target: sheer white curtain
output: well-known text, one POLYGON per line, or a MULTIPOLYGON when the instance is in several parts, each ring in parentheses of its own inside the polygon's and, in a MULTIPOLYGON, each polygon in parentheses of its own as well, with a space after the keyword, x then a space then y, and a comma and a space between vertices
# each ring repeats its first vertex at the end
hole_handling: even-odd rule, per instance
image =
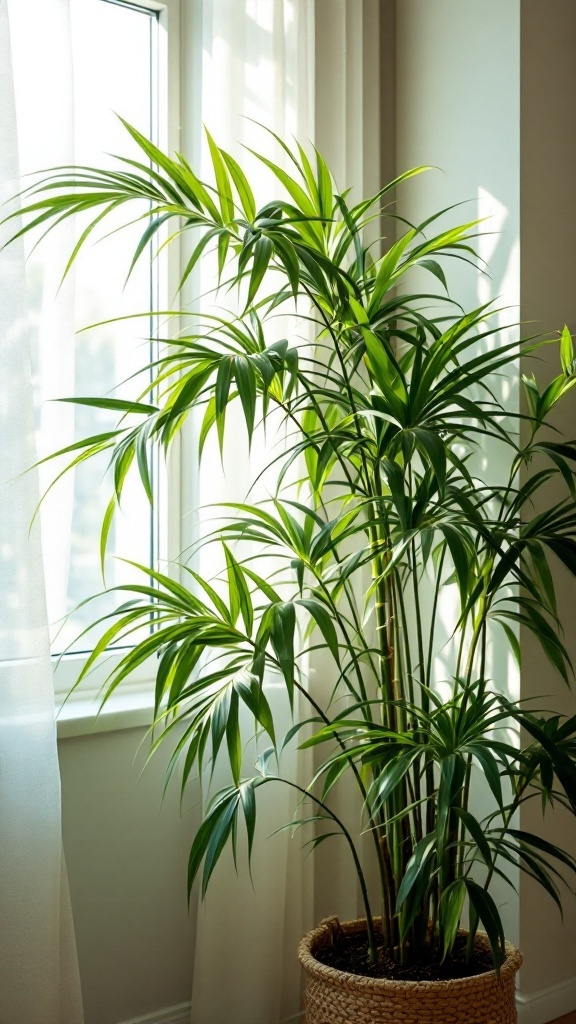
MULTIPOLYGON (((382 153, 382 118, 387 98, 382 94, 381 43, 385 3, 380 0, 315 0, 315 143, 328 162, 340 190, 351 188, 351 202, 376 193, 383 183, 382 163, 393 165, 393 155, 382 153)), ((324 843, 315 850, 313 888, 315 922, 335 913, 345 920, 364 915, 346 851, 343 846, 324 843)), ((357 791, 351 777, 344 777, 332 794, 332 806, 356 833, 360 819, 357 791)), ((310 680, 316 691, 327 703, 333 682, 327 674, 321 653, 314 652, 310 659, 310 680)), ((365 241, 374 240, 381 231, 376 220, 365 232, 365 241)), ((365 844, 369 847, 370 837, 365 836, 365 844)), ((369 586, 368 567, 365 588, 369 586)), ((373 862, 369 855, 367 865, 373 862)))
MULTIPOLYGON (((336 172, 340 189, 352 184, 361 193, 370 167, 374 180, 379 153, 377 119, 371 145, 363 146, 363 126, 368 113, 372 115, 378 99, 365 95, 371 83, 363 62, 366 40, 378 25, 377 3, 348 0, 205 0, 196 6, 201 10, 202 73, 200 87, 201 117, 220 145, 232 152, 248 171, 257 196, 269 198, 275 186, 271 175, 242 149, 242 144, 263 152, 290 171, 290 161, 254 121, 276 132, 288 144, 318 140, 336 172)), ((285 831, 268 839, 269 833, 291 819, 293 809, 289 791, 278 786, 259 795, 259 827, 253 867, 254 890, 245 871, 238 878, 231 857, 218 867, 204 906, 199 906, 192 997, 192 1024, 220 1024, 231 1019, 237 1024, 276 1024, 297 1018, 301 1005, 301 978, 295 951, 300 937, 324 913, 357 914, 355 878, 341 844, 332 845, 320 871, 302 851, 300 839, 285 831)), ((259 460, 266 460, 262 445, 248 458, 241 421, 228 448, 221 476, 217 448, 205 455, 199 485, 202 502, 242 499, 259 460)), ((282 763, 283 774, 307 784, 309 754, 294 754, 282 763)), ((290 725, 289 709, 282 702, 282 687, 269 686, 268 695, 281 724, 290 725)), ((313 687, 331 687, 319 657, 310 667, 313 687)), ((281 336, 290 336, 291 324, 283 317, 281 336)), ((224 776, 215 785, 227 783, 224 776)))
MULTIPOLYGON (((0 650, 0 818, 3 833, 0 848, 0 1020, 9 1024, 81 1024, 83 1018, 73 929, 61 850, 60 790, 54 716, 54 705, 39 526, 28 532, 39 494, 36 473, 26 473, 36 458, 23 246, 17 244, 0 251, 0 366, 0 650)), ((11 57, 8 0, 0 0, 0 179, 4 201, 19 188, 18 139, 11 57)), ((18 0, 18 19, 23 12, 30 18, 40 14, 66 17, 65 3, 47 0, 37 4, 18 0)), ((39 97, 47 88, 41 66, 37 66, 39 97)), ((8 229, 2 228, 2 244, 8 236, 8 229)))
MULTIPOLYGON (((254 853, 252 886, 245 867, 237 877, 231 856, 223 857, 204 904, 197 907, 197 928, 192 995, 192 1024, 219 1024, 229 1020, 239 1024, 278 1024, 293 1017, 300 1009, 300 970, 294 953, 301 934, 313 924, 311 861, 303 862, 298 838, 292 840, 287 831, 268 838, 273 831, 290 820, 294 809, 289 789, 279 786, 267 787, 258 794, 258 832, 254 853)), ((255 120, 288 141, 313 139, 314 124, 314 0, 205 0, 201 6, 201 118, 219 143, 242 163, 261 202, 279 190, 270 173, 243 149, 242 145, 264 152, 286 167, 286 158, 255 120)), ((224 500, 243 500, 258 469, 271 456, 262 438, 257 439, 249 458, 245 431, 240 417, 237 430, 228 431, 223 474, 219 473, 218 447, 205 453, 199 484, 202 504, 224 500)), ((282 685, 267 684, 267 693, 282 734, 291 724, 282 685)), ((293 754, 283 762, 282 770, 293 778, 299 767, 293 754)), ((284 317, 273 326, 283 337, 291 330, 284 317)), ((224 771, 219 779, 217 770, 215 788, 228 782, 224 771)), ((202 274, 201 291, 210 284, 205 267, 202 274)), ((247 756, 246 767, 250 772, 253 762, 247 756)), ((201 568, 211 574, 206 559, 201 568)), ((207 170, 206 152, 200 158, 207 170)))

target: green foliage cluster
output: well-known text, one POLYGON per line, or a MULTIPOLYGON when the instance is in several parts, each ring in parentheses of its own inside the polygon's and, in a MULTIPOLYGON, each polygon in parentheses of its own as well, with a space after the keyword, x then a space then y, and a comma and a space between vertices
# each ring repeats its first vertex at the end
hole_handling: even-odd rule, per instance
POLYGON ((522 434, 491 386, 499 374, 514 377, 520 356, 550 341, 503 341, 486 305, 466 313, 446 296, 412 290, 411 273, 417 267, 444 290, 446 256, 475 262, 476 222, 438 230, 443 211, 412 227, 382 208, 412 170, 359 204, 338 193, 322 156, 283 144, 291 174, 260 154, 286 195, 259 207, 240 165, 208 137, 214 180, 202 183, 181 155, 171 159, 127 124, 142 154, 112 170, 60 168, 25 192, 23 231, 52 228, 74 213, 90 215, 67 269, 96 227, 118 208, 139 203, 144 229, 132 259, 149 258, 151 243, 168 232, 168 244, 185 232, 192 239, 181 287, 210 248, 215 248, 222 290, 238 291, 242 313, 196 315, 177 337, 166 342, 153 366, 153 385, 133 402, 107 398, 72 400, 119 412, 118 428, 67 447, 73 465, 107 450, 114 473, 114 493, 103 525, 102 548, 128 472, 134 466, 152 502, 151 463, 155 446, 167 453, 193 410, 202 409, 199 456, 211 431, 225 445, 228 409, 240 407, 250 441, 262 424, 285 425, 285 440, 271 458, 277 493, 261 503, 229 503, 216 530, 202 542, 222 545, 224 569, 217 580, 203 579, 190 562, 173 575, 142 567, 143 583, 121 587, 125 601, 108 619, 80 679, 112 642, 126 644, 152 618, 153 629, 123 654, 107 681, 106 698, 144 661, 156 655, 155 746, 177 736, 167 775, 181 762, 183 788, 218 757, 228 758, 231 783, 208 801, 189 858, 189 885, 201 874, 204 892, 223 849, 236 844, 242 822, 251 853, 260 787, 288 784, 307 811, 292 824, 317 829, 311 844, 343 835, 358 874, 373 957, 378 939, 372 917, 381 912, 383 941, 400 961, 450 953, 467 907, 471 940, 482 925, 499 966, 505 937, 490 883, 517 864, 560 905, 559 875, 576 867, 573 856, 514 826, 519 806, 535 797, 576 810, 576 720, 510 702, 486 671, 488 631, 500 626, 516 657, 519 625, 536 636, 552 666, 568 682, 572 670, 559 626, 550 557, 576 573, 576 442, 560 439, 549 427, 550 413, 576 382, 571 333, 561 332, 559 375, 541 391, 534 377, 522 380, 527 401, 522 434), (458 595, 450 632, 455 653, 453 676, 442 690, 434 674, 440 604, 447 589, 458 595), (325 752, 307 787, 282 774, 282 750, 288 742, 325 752), (271 671, 284 681, 295 723, 287 736, 278 737, 264 682, 271 671), (352 775, 363 811, 353 836, 330 803, 342 775, 352 775), (320 650, 332 662, 333 694, 324 702, 306 676, 307 658, 320 650), (498 482, 485 482, 475 467, 485 444, 499 445, 508 468, 498 482), (311 341, 269 341, 269 322, 288 309, 311 341), (247 716, 264 739, 255 769, 244 775, 242 721, 247 716), (492 811, 479 818, 469 800, 475 772, 491 791, 492 811), (366 230, 386 217, 399 238, 367 247, 366 230), (380 890, 368 891, 360 839, 366 832, 380 890), (253 546, 273 557, 276 573, 258 572, 253 546), (557 477, 565 497, 550 506, 545 488, 557 477), (520 747, 508 739, 510 723, 523 731, 520 747))

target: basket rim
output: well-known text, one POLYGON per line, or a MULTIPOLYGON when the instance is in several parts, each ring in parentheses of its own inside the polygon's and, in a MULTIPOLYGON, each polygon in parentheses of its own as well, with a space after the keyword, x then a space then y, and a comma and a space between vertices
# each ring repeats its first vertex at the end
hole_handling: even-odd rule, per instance
MULTIPOLYGON (((303 936, 298 948, 298 957, 305 972, 316 979, 349 989, 356 985, 364 991, 369 990, 384 992, 414 992, 418 991, 437 992, 446 992, 451 989, 478 990, 495 985, 501 986, 514 978, 522 963, 523 958, 521 952, 506 939, 505 946, 506 957, 500 969, 500 982, 493 970, 461 978, 428 981, 423 979, 419 981, 369 977, 341 970, 322 963, 315 958, 312 951, 320 939, 337 927, 349 932, 356 932, 365 928, 365 919, 340 922, 336 916, 322 920, 320 924, 303 936)), ((478 936, 484 936, 484 932, 478 932, 478 936)), ((375 918, 375 923, 379 922, 380 918, 375 918)))

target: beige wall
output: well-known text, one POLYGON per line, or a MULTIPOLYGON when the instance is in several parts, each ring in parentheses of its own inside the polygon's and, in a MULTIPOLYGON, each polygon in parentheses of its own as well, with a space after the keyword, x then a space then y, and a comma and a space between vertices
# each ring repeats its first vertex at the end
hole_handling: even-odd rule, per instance
POLYGON ((74 915, 87 1024, 115 1024, 190 1000, 193 957, 193 930, 186 903, 186 865, 193 824, 190 812, 180 817, 177 786, 170 788, 161 807, 162 784, 165 760, 162 753, 142 772, 144 756, 136 756, 141 743, 146 744, 144 729, 133 729, 60 740, 59 747, 62 781, 64 843, 74 915))
MULTIPOLYGON (((576 332, 576 61, 576 4, 571 0, 523 0, 521 35, 522 59, 521 98, 521 301, 522 319, 535 322, 536 331, 556 332, 566 323, 576 332)), ((547 896, 528 879, 521 880, 520 935, 526 962, 522 972, 522 989, 528 992, 576 975, 576 901, 564 888, 565 920, 563 927, 557 910, 547 896)), ((576 714, 576 699, 570 695, 532 637, 522 635, 523 660, 522 691, 525 697, 548 695, 539 704, 576 714)), ((576 825, 573 817, 556 810, 548 814, 542 827, 537 800, 522 813, 522 827, 534 831, 543 828, 545 837, 576 852, 576 825)), ((576 663, 576 631, 574 627, 575 580, 558 565, 555 575, 560 608, 563 612, 566 643, 576 663)), ((557 347, 552 347, 543 354, 538 368, 526 363, 524 369, 547 381, 560 371, 557 347)), ((569 439, 576 437, 576 399, 571 396, 556 423, 569 439)), ((561 487, 547 496, 550 502, 561 499, 565 493, 561 487)))

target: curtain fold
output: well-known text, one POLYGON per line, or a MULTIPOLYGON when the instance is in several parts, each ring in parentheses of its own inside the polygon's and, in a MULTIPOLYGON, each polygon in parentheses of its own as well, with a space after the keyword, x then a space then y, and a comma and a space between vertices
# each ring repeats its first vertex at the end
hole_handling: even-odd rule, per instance
MULTIPOLYGON (((38 500, 37 474, 29 471, 36 459, 35 434, 23 245, 17 243, 4 250, 1 246, 18 225, 17 220, 2 228, 0 241, 0 365, 0 620, 0 819, 3 825, 0 849, 0 1020, 9 1024, 83 1024, 77 960, 61 844, 61 815, 53 689, 39 525, 29 528, 38 500)), ((10 46, 8 0, 0 0, 0 182, 4 202, 18 190, 18 140, 10 46)))
MULTIPOLYGON (((244 167, 254 188, 257 202, 279 192, 274 179, 241 145, 260 151, 292 172, 290 160, 261 126, 273 130, 286 144, 315 142, 331 163, 341 190, 352 185, 355 196, 379 180, 378 69, 365 66, 364 54, 378 48, 378 0, 298 0, 198 0, 196 33, 202 45, 195 58, 202 63, 197 118, 244 167), (373 132, 366 144, 363 133, 368 124, 373 132)), ((253 885, 243 867, 238 878, 231 857, 224 857, 212 879, 205 906, 198 906, 192 997, 192 1024, 276 1024, 296 1018, 301 1008, 301 971, 295 952, 301 935, 326 913, 355 916, 358 906, 355 876, 342 844, 323 844, 313 856, 305 857, 298 834, 292 839, 289 830, 268 838, 273 831, 290 820, 294 809, 288 790, 278 786, 258 794, 258 833, 254 844, 253 885)), ((235 439, 225 447, 223 474, 217 446, 205 450, 198 485, 203 504, 225 500, 244 500, 250 482, 272 451, 260 436, 249 457, 241 415, 226 435, 235 439)), ((313 773, 311 752, 293 752, 282 760, 282 773, 306 786, 313 773)), ((267 692, 281 735, 292 722, 282 686, 268 684, 267 692)), ((310 657, 310 684, 316 692, 330 692, 334 680, 327 677, 321 653, 310 657)), ((340 795, 342 816, 358 815, 359 809, 344 790, 340 795)), ((214 283, 205 260, 197 292, 205 295, 214 283)), ((281 337, 295 338, 289 316, 276 325, 281 337)), ((230 781, 217 766, 214 790, 230 781)), ((202 573, 210 576, 216 569, 205 555, 202 573)), ((209 174, 209 159, 205 147, 200 161, 209 174)), ((253 763, 247 755, 246 766, 249 772, 253 763)))
MULTIPOLYGON (((340 191, 350 189, 350 202, 357 202, 368 195, 375 194, 384 183, 382 176, 382 121, 385 98, 382 94, 381 43, 383 0, 316 0, 314 64, 315 88, 315 143, 327 161, 340 191)), ((335 913, 345 920, 361 916, 364 912, 347 853, 343 847, 323 843, 314 852, 314 872, 313 889, 315 922, 335 913)), ((357 832, 361 814, 356 786, 351 776, 347 773, 331 793, 331 806, 353 833, 357 832)), ((311 653, 309 670, 311 683, 321 702, 327 705, 336 679, 330 676, 321 651, 311 653)), ((376 219, 364 229, 364 242, 376 241, 381 233, 381 223, 376 219)), ((369 886, 374 883, 377 892, 377 878, 369 877, 374 858, 370 855, 366 857, 365 872, 369 886)), ((366 565, 364 583, 357 598, 370 587, 370 569, 366 565)), ((367 834, 363 839, 364 846, 369 852, 371 839, 367 834)), ((316 748, 315 757, 322 761, 321 748, 316 748)))
MULTIPOLYGON (((300 1012, 300 969, 294 952, 300 938, 313 922, 312 861, 302 859, 299 840, 287 831, 268 837, 293 817, 294 803, 289 789, 279 786, 264 788, 258 795, 258 820, 252 868, 253 887, 244 865, 237 876, 229 850, 224 855, 208 892, 205 906, 198 905, 192 996, 192 1024, 219 1024, 229 1020, 239 1024, 279 1024, 300 1012)), ((314 135, 314 0, 206 0, 201 5, 201 118, 220 146, 232 153, 248 173, 258 203, 280 191, 271 173, 242 147, 264 152, 289 170, 289 160, 264 129, 271 129, 284 140, 308 142, 314 135)), ((229 416, 222 474, 216 442, 207 445, 200 470, 199 487, 203 505, 225 500, 245 501, 250 483, 272 455, 274 428, 268 430, 267 440, 255 436, 250 455, 242 417, 229 416)), ((284 686, 271 679, 265 687, 281 736, 292 723, 284 686)), ((283 771, 293 779, 303 770, 304 757, 292 753, 283 759, 283 771)), ((212 269, 205 259, 196 289, 204 296, 213 284, 212 269)), ((210 552, 201 556, 200 571, 209 579, 219 568, 210 552)), ((293 335, 288 317, 279 317, 273 327, 279 338, 293 335)), ((218 765, 211 787, 216 790, 230 781, 218 765)), ((253 501, 271 492, 265 482, 247 499, 253 501)), ((253 748, 246 753, 246 772, 252 772, 256 753, 253 748)), ((209 156, 205 147, 200 156, 201 167, 210 175, 209 156)), ((200 512, 200 531, 208 529, 209 512, 200 512)), ((227 294, 220 302, 228 307, 232 300, 227 294)), ((204 299, 204 312, 211 310, 204 299)))

